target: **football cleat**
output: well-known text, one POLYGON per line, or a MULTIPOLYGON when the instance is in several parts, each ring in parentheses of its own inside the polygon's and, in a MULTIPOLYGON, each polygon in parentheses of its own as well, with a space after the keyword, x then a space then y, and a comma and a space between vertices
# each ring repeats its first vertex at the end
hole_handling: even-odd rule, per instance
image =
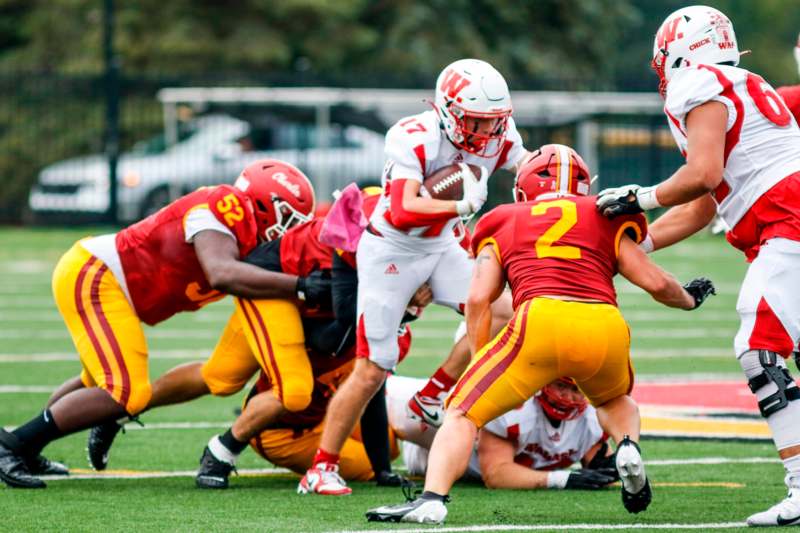
POLYGON ((43 481, 32 475, 23 456, 16 452, 20 447, 20 441, 16 436, 0 428, 0 480, 10 487, 15 488, 45 488, 46 484, 43 481))
POLYGON ((117 434, 123 429, 123 425, 118 423, 115 419, 90 428, 89 434, 87 442, 87 453, 90 466, 95 470, 100 471, 106 469, 108 462, 109 451, 117 434))
POLYGON ((299 483, 297 489, 297 494, 307 494, 311 493, 315 494, 337 496, 350 495, 352 491, 338 473, 338 464, 318 463, 308 470, 299 483))
POLYGON ((625 509, 632 513, 638 513, 645 510, 651 502, 652 494, 648 480, 646 476, 643 462, 638 445, 626 435, 618 445, 616 455, 616 467, 619 473, 622 484, 622 499, 625 509))
POLYGON ((791 488, 786 498, 772 507, 765 511, 754 514, 748 517, 746 522, 748 526, 777 526, 800 525, 800 489, 796 488, 791 488))
POLYGON ((425 423, 434 427, 439 427, 443 423, 444 415, 444 408, 443 401, 439 399, 421 395, 418 391, 409 401, 406 407, 408 416, 412 419, 425 423))
POLYGON ((369 510, 365 515, 368 521, 387 522, 405 522, 422 523, 443 524, 447 515, 447 509, 444 502, 438 499, 424 499, 420 497, 411 501, 400 504, 390 505, 384 506, 369 510))
POLYGON ((228 479, 230 475, 231 471, 235 471, 235 465, 218 459, 212 453, 207 445, 200 460, 200 467, 196 479, 196 485, 198 488, 213 489, 224 489, 228 488, 229 483, 228 479))
POLYGON ((38 476, 44 475, 55 476, 69 476, 69 470, 67 466, 60 462, 52 461, 41 455, 37 455, 36 457, 25 459, 26 466, 31 474, 38 476))

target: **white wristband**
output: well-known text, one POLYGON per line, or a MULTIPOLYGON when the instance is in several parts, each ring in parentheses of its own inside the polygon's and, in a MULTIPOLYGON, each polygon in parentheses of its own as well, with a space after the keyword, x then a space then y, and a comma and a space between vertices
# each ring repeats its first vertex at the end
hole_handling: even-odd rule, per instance
POLYGON ((463 216, 467 216, 473 214, 472 204, 469 200, 463 199, 456 202, 456 208, 458 215, 463 216))
POLYGON ((643 241, 639 243, 638 247, 646 253, 651 253, 654 249, 654 242, 650 234, 648 234, 643 241))
POLYGON ((547 482, 547 488, 552 489, 565 489, 567 482, 570 472, 565 470, 556 470, 548 473, 547 482))
POLYGON ((655 185, 651 187, 644 187, 639 189, 636 194, 639 205, 644 210, 649 210, 662 207, 657 198, 656 192, 657 188, 655 185))

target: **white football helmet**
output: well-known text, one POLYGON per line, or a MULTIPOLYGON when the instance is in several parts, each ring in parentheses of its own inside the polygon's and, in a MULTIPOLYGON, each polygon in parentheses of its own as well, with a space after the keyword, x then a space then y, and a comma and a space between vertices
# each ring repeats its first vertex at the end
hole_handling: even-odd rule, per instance
POLYGON ((442 71, 437 80, 436 85, 434 108, 439 116, 443 130, 450 141, 459 148, 482 157, 493 157, 501 150, 506 134, 508 119, 512 112, 511 100, 507 84, 502 75, 488 63, 477 59, 462 59, 450 64, 442 71), (467 119, 495 119, 489 134, 468 130, 467 119))
POLYGON ((659 92, 665 96, 668 82, 676 69, 699 64, 715 64, 726 63, 734 66, 738 65, 740 55, 732 23, 725 14, 711 7, 698 5, 679 9, 668 16, 659 28, 654 41, 652 67, 660 79, 659 92))
POLYGON ((798 41, 795 46, 794 51, 794 56, 796 60, 798 67, 798 72, 800 75, 800 36, 798 36, 798 41))

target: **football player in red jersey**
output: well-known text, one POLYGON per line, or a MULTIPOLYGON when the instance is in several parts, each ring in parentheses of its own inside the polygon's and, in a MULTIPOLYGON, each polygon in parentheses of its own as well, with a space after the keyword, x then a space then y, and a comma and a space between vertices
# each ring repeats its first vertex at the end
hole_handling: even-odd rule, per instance
POLYGON ((141 323, 154 325, 179 312, 196 310, 228 294, 249 298, 287 298, 324 292, 325 284, 319 280, 266 271, 241 261, 259 242, 280 235, 293 224, 307 219, 314 210, 314 191, 309 179, 293 166, 276 160, 261 160, 246 167, 233 186, 225 185, 200 189, 179 199, 158 212, 118 233, 80 240, 60 260, 53 273, 53 293, 76 347, 83 367, 81 375, 63 384, 52 396, 43 412, 11 432, 0 431, 0 478, 11 487, 40 488, 46 485, 30 469, 43 463, 36 458, 49 442, 71 433, 117 419, 138 415, 148 404, 151 396, 146 339, 141 323))
POLYGON ((726 240, 743 252, 750 265, 740 287, 736 307, 741 322, 733 343, 734 354, 766 420, 786 472, 787 497, 766 510, 747 517, 750 526, 800 525, 800 392, 785 363, 800 342, 800 196, 800 128, 783 100, 762 77, 738 66, 740 55, 732 22, 721 12, 708 6, 692 6, 675 11, 664 20, 654 39, 652 66, 659 77, 669 128, 687 161, 667 179, 653 186, 628 185, 601 191, 597 207, 608 216, 665 207, 672 207, 652 225, 648 249, 659 249, 675 244, 706 226, 716 213, 729 229, 726 240))
POLYGON ((595 210, 595 198, 587 195, 591 186, 588 169, 577 153, 564 145, 545 145, 522 164, 515 186, 516 204, 501 205, 480 219, 472 239, 477 258, 466 309, 468 336, 475 355, 450 396, 445 421, 433 441, 423 495, 412 502, 376 508, 366 513, 369 520, 443 523, 447 513, 448 492, 467 467, 478 428, 527 400, 545 385, 562 376, 572 377, 596 409, 601 425, 617 444, 616 465, 621 478, 624 507, 631 512, 643 511, 650 502, 650 489, 637 443, 640 423, 637 405, 629 395, 634 381, 629 354, 630 340, 628 327, 617 307, 612 277, 618 272, 665 305, 689 310, 697 308, 714 288, 708 280, 696 280, 684 287, 650 260, 637 245, 648 232, 644 216, 636 215, 607 220, 595 210), (507 326, 494 339, 490 339, 491 302, 502 292, 507 280, 514 298, 515 314, 507 326))

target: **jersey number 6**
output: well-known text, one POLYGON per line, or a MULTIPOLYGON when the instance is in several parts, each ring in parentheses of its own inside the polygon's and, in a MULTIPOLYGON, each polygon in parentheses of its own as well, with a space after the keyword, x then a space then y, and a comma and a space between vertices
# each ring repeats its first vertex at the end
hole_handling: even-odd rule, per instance
POLYGON ((538 238, 535 245, 538 258, 552 257, 566 259, 578 259, 582 256, 579 247, 564 245, 552 245, 559 239, 565 235, 577 222, 577 209, 575 203, 565 199, 538 203, 531 208, 531 216, 542 216, 550 209, 560 209, 562 216, 538 238))

